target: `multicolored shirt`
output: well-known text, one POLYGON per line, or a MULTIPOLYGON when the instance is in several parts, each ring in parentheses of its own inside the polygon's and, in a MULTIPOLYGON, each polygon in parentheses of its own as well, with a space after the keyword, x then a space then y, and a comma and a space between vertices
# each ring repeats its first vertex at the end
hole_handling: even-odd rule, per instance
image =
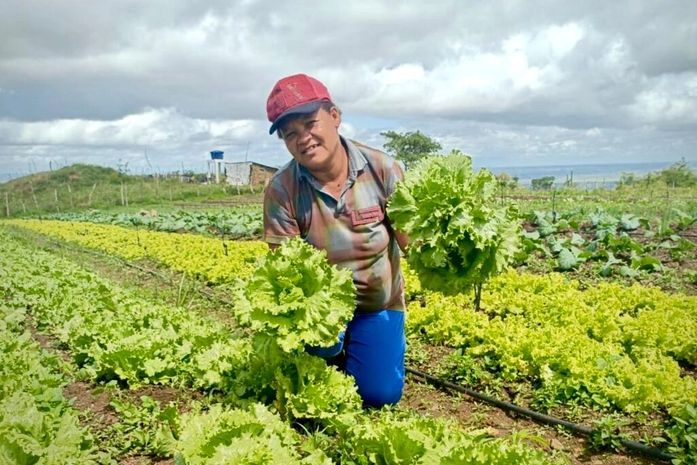
POLYGON ((394 191, 398 180, 403 179, 403 171, 396 161, 384 153, 361 144, 341 137, 342 143, 347 150, 349 162, 349 177, 337 200, 331 195, 325 192, 309 170, 292 160, 275 174, 266 188, 264 202, 264 240, 271 244, 279 244, 290 237, 301 236, 310 244, 327 252, 329 263, 352 270, 357 292, 357 310, 370 312, 383 309, 404 310, 404 285, 400 267, 400 250, 394 233, 385 214, 386 201, 394 191))

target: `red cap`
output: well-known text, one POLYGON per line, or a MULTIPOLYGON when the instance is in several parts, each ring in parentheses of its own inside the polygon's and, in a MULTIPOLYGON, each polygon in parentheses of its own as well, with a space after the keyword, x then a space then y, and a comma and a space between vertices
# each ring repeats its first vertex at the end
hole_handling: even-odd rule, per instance
POLYGON ((331 98, 327 89, 320 81, 304 74, 297 74, 283 78, 276 83, 267 100, 267 116, 272 125, 268 133, 272 134, 276 130, 283 117, 293 114, 311 113, 317 110, 323 102, 331 102, 331 98))

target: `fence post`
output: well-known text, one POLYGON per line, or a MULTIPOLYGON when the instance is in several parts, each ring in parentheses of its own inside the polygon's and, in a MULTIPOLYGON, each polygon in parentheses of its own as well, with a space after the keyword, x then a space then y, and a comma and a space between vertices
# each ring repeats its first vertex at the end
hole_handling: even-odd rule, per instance
POLYGON ((74 208, 73 194, 72 191, 70 184, 68 182, 67 186, 69 194, 70 205, 72 209, 73 208, 74 208))
POLYGON ((30 188, 32 196, 35 206, 36 209, 39 209, 39 205, 33 188, 33 184, 31 182, 30 184, 30 188))
POLYGON ((54 197, 56 210, 59 214, 60 212, 60 210, 58 196, 58 192, 57 188, 55 189, 54 190, 54 197))
POLYGON ((10 212, 9 201, 8 192, 5 192, 4 198, 5 197, 6 216, 8 217, 10 216, 10 212))
POLYGON ((97 187, 97 183, 95 182, 91 190, 88 195, 88 207, 91 207, 92 201, 92 196, 95 191, 96 187, 97 187))

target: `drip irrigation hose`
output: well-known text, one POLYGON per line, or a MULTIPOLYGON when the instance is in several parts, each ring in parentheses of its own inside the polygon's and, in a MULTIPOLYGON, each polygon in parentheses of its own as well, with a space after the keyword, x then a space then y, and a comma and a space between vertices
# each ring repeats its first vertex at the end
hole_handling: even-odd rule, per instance
MULTIPOLYGON (((560 426, 579 435, 590 436, 594 429, 586 425, 574 423, 525 408, 512 403, 500 400, 485 394, 445 380, 407 366, 405 368, 406 372, 422 379, 431 384, 460 392, 501 409, 514 412, 544 424, 555 426, 560 426)), ((672 460, 673 456, 661 450, 636 441, 620 438, 620 443, 629 451, 648 457, 668 462, 672 460)), ((150 269, 136 265, 126 260, 115 257, 127 266, 131 267, 156 276, 166 281, 171 281, 162 274, 150 269)), ((208 288, 199 290, 209 298, 221 301, 224 300, 212 295, 212 291, 208 288)), ((112 256, 87 249, 90 253, 115 258, 112 256)), ((60 242, 48 240, 60 245, 60 242)))
MULTIPOLYGON (((509 402, 503 401, 482 393, 451 382, 447 381, 417 370, 407 366, 405 371, 438 387, 443 387, 460 392, 504 410, 511 411, 530 418, 540 423, 555 426, 560 426, 574 433, 586 436, 590 436, 594 430, 590 426, 574 423, 525 408, 509 402)), ((661 450, 636 441, 622 438, 620 442, 627 450, 648 457, 668 462, 675 457, 661 450)))

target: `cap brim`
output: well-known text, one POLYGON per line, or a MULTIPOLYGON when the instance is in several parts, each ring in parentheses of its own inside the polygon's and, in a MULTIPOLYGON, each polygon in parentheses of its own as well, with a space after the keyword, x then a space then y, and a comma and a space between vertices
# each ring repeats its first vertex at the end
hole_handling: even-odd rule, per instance
POLYGON ((284 112, 280 115, 276 119, 271 126, 269 130, 269 134, 273 134, 283 122, 285 118, 292 115, 312 113, 318 110, 321 106, 327 100, 319 100, 294 107, 284 112))

